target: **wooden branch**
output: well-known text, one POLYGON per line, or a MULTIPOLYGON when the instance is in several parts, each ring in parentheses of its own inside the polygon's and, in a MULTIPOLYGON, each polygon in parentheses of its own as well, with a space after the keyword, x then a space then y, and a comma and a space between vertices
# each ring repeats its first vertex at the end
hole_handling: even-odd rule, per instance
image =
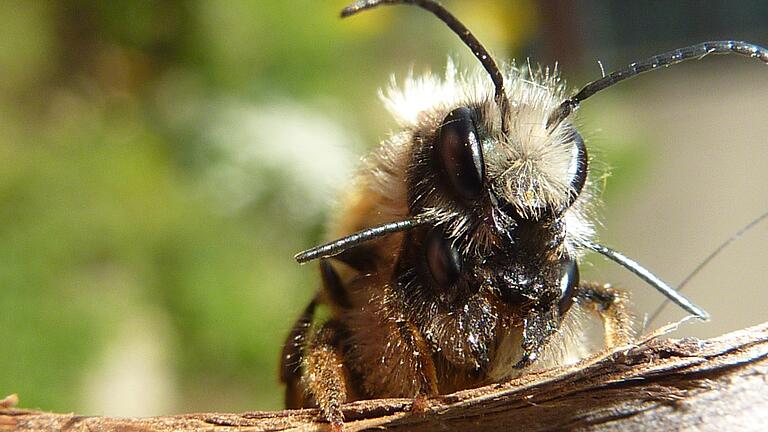
MULTIPOLYGON (((763 430, 768 424, 768 322, 761 325, 705 341, 695 339, 661 340, 658 333, 632 346, 621 347, 567 368, 549 371, 508 382, 456 393, 430 400, 425 413, 409 413, 411 399, 393 399, 362 401, 346 405, 343 410, 347 420, 345 430, 354 431, 375 428, 409 431, 456 430, 468 431, 501 430, 543 431, 580 428, 599 431, 684 430, 728 431, 733 430, 763 430)), ((241 414, 188 414, 163 417, 128 419, 57 414, 13 408, 15 400, 11 397, 0 401, 0 431, 64 430, 69 431, 156 431, 189 430, 230 431, 329 430, 328 425, 318 421, 317 410, 293 410, 274 412, 252 412, 241 414)))

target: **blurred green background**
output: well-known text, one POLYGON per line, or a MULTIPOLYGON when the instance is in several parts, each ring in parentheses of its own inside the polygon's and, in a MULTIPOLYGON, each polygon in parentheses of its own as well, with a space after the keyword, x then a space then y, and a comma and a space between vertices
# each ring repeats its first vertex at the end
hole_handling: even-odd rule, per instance
MULTIPOLYGON (((54 1, 0 1, 0 395, 19 393, 23 406, 85 414, 146 415, 194 411, 238 411, 280 408, 283 399, 276 372, 281 341, 317 286, 314 266, 297 266, 292 254, 321 240, 338 191, 348 182, 357 159, 395 127, 375 95, 393 73, 402 79, 408 71, 443 70, 447 54, 474 68, 473 58, 451 33, 425 12, 401 7, 385 8, 341 22, 337 14, 347 1, 54 1)), ((581 115, 593 153, 615 172, 605 193, 603 238, 676 283, 722 240, 768 206, 766 163, 768 69, 744 59, 709 59, 621 85, 585 104, 581 115)), ((598 59, 608 71, 653 54, 703 40, 730 37, 768 44, 766 2, 676 2, 455 0, 445 2, 499 58, 527 58, 550 65, 557 59, 570 83, 578 85, 599 76, 598 59)), ((765 229, 751 233, 755 249, 733 249, 731 262, 720 262, 721 280, 689 290, 709 310, 722 304, 739 304, 705 335, 764 319, 760 269, 766 260, 765 229), (734 272, 752 278, 734 283, 734 272)), ((598 260, 586 271, 594 277, 636 287, 642 284, 598 260)), ((654 309, 660 298, 644 287, 634 289, 642 313, 654 309)))

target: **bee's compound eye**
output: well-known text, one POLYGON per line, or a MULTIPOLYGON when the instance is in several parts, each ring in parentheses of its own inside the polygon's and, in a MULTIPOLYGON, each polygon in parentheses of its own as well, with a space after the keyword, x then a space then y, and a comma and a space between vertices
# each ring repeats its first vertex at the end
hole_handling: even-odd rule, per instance
POLYGON ((455 283, 460 276, 461 268, 461 263, 459 253, 455 246, 446 237, 440 229, 435 228, 431 230, 427 236, 425 243, 426 261, 429 271, 435 283, 441 288, 448 287, 455 283))
POLYGON ((579 272, 578 265, 575 259, 569 259, 563 263, 560 284, 560 289, 561 293, 559 303, 559 310, 562 317, 570 308, 573 302, 574 291, 579 282, 580 277, 579 272))
POLYGON ((471 202, 479 197, 483 189, 484 173, 485 169, 482 151, 472 112, 468 107, 460 107, 450 112, 445 118, 438 132, 435 148, 435 156, 446 179, 457 196, 465 203, 471 202))

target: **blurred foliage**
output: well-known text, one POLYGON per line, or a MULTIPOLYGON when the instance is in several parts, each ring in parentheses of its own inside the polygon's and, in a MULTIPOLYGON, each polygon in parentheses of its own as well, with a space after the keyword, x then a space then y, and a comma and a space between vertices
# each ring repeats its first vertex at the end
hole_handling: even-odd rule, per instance
MULTIPOLYGON (((345 1, 232 1, 224 2, 193 1, 143 2, 0 2, 0 180, 0 327, 4 336, 0 356, 0 393, 19 392, 24 405, 49 410, 92 412, 118 410, 104 403, 93 404, 93 377, 135 373, 132 369, 110 368, 107 352, 118 344, 127 322, 145 316, 150 324, 140 336, 164 344, 174 400, 133 413, 146 414, 162 411, 267 409, 280 407, 282 396, 276 378, 278 354, 285 333, 316 287, 314 269, 294 264, 292 254, 320 239, 333 195, 306 187, 317 179, 301 179, 302 173, 322 175, 323 170, 340 171, 342 180, 363 150, 360 142, 376 143, 390 125, 380 104, 370 101, 392 72, 403 76, 410 66, 442 68, 449 51, 470 58, 438 22, 429 21, 426 34, 413 44, 413 35, 421 34, 425 16, 386 9, 341 23, 337 15, 345 1), (322 167, 281 169, 299 156, 285 150, 295 146, 305 152, 315 146, 329 158, 322 167), (316 143, 323 137, 297 135, 302 142, 284 142, 304 128, 342 137, 339 143, 316 143)), ((495 46, 512 46, 531 26, 501 26, 498 22, 525 18, 525 9, 481 3, 457 5, 458 12, 481 24, 479 34, 495 46)))
MULTIPOLYGON (((292 254, 320 240, 337 188, 343 185, 356 159, 394 125, 373 95, 394 74, 401 78, 409 71, 442 70, 448 53, 473 66, 472 56, 437 20, 389 7, 342 22, 337 17, 346 0, 116 1, 60 1, 0 1, 0 335, 0 396, 17 391, 24 406, 49 410, 141 415, 198 410, 238 411, 281 407, 282 393, 277 381, 277 360, 284 335, 317 286, 314 267, 295 265, 292 254), (145 407, 129 412, 103 402, 99 387, 118 394, 110 379, 144 370, 116 367, 108 356, 137 318, 147 322, 137 336, 161 345, 164 357, 144 361, 161 364, 162 378, 171 383, 170 399, 153 404, 148 387, 133 397, 146 397, 145 407), (96 376, 107 382, 93 384, 96 376)), ((541 41, 541 17, 533 1, 482 1, 445 1, 500 58, 525 58, 525 49, 541 41)), ((638 140, 636 132, 606 135, 614 146, 614 160, 636 162, 641 156, 625 144, 638 140)), ((587 119, 614 115, 609 97, 599 111, 586 112, 587 119)))

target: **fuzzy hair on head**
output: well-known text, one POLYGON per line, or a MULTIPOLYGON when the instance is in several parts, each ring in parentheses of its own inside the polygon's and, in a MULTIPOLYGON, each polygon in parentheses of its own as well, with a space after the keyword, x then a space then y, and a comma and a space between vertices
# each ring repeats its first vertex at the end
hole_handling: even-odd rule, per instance
MULTIPOLYGON (((547 131, 546 124, 549 115, 565 98, 565 86, 556 69, 509 64, 504 67, 505 87, 510 103, 509 121, 510 129, 506 137, 501 132, 500 110, 494 100, 494 90, 486 71, 477 67, 468 72, 459 71, 454 61, 449 57, 444 77, 429 72, 415 77, 412 71, 401 84, 393 77, 388 87, 380 91, 380 96, 388 110, 401 128, 401 132, 392 135, 368 158, 364 169, 373 173, 374 189, 385 198, 383 211, 402 217, 407 215, 408 192, 403 181, 411 164, 415 137, 430 137, 438 129, 448 112, 460 106, 475 107, 482 123, 477 126, 487 132, 481 141, 489 187, 496 193, 514 205, 518 213, 525 217, 537 219, 543 208, 560 208, 572 193, 570 181, 576 169, 575 147, 573 141, 574 127, 565 121, 552 131, 547 131)), ((566 231, 565 247, 572 256, 578 255, 578 244, 594 235, 587 209, 591 194, 586 186, 578 199, 565 213, 566 231)), ((465 218, 460 217, 453 203, 441 201, 425 210, 426 214, 437 219, 439 224, 446 225, 452 237, 458 237, 469 228, 465 218)))

